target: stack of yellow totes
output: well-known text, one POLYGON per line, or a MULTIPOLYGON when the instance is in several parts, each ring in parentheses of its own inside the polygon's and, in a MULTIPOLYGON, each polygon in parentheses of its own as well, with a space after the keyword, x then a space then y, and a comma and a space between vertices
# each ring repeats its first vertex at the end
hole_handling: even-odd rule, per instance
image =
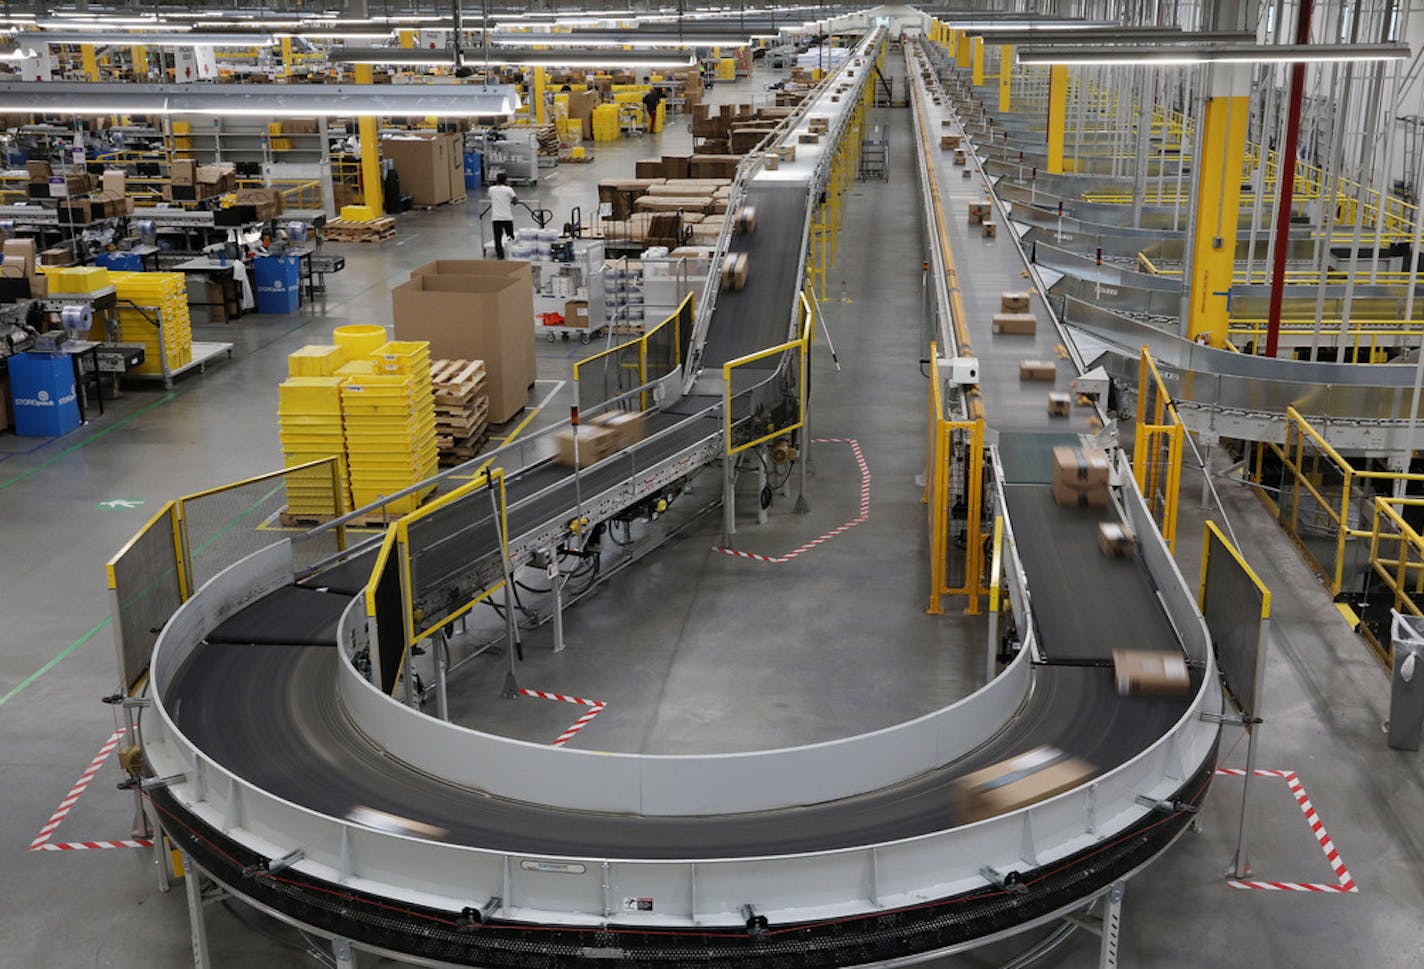
MULTIPOLYGON (((395 341, 384 346, 371 356, 372 374, 349 376, 341 389, 342 414, 353 501, 359 507, 404 489, 434 474, 438 469, 433 395, 430 387, 428 344, 420 344, 416 351, 408 341, 395 341)), ((388 511, 401 514, 414 510, 434 486, 429 487, 386 505, 388 511)))
MULTIPOLYGON (((334 516, 350 509, 345 483, 345 441, 342 414, 341 378, 333 375, 317 376, 293 375, 279 386, 279 436, 287 468, 334 456, 338 459, 337 476, 334 482, 330 466, 317 467, 288 475, 286 479, 287 513, 293 516, 334 516)), ((295 375, 306 362, 300 352, 289 357, 289 365, 295 375)))
POLYGON ((592 123, 593 137, 596 142, 605 142, 619 140, 621 134, 620 117, 620 110, 618 105, 614 103, 607 103, 596 106, 592 113, 592 123))
POLYGON ((180 273, 154 272, 110 272, 108 277, 116 288, 119 301, 119 342, 144 344, 146 353, 145 362, 134 370, 138 373, 162 373, 164 356, 171 372, 192 362, 192 337, 184 274, 180 273))

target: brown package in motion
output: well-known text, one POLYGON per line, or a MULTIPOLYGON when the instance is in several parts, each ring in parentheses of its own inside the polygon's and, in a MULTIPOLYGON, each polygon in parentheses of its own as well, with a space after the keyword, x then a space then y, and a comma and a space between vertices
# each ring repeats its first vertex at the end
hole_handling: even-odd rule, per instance
POLYGON ((722 265, 721 280, 722 288, 730 290, 741 290, 745 286, 749 271, 749 260, 746 253, 729 253, 724 259, 722 265))
POLYGON ((646 415, 642 412, 620 411, 611 411, 589 419, 587 424, 613 431, 618 437, 618 448, 626 448, 642 440, 646 435, 646 415))
POLYGON ((1078 786, 1094 775, 1094 767, 1083 760, 1070 756, 1055 748, 1045 746, 1037 748, 966 775, 954 782, 952 799, 957 821, 970 822, 1000 815, 1049 798, 1078 786))
POLYGON ((1117 692, 1121 695, 1182 696, 1190 693, 1190 677, 1183 657, 1174 651, 1113 650, 1113 657, 1117 692))
POLYGON ((1100 549, 1104 555, 1110 558, 1131 558, 1134 553, 1135 541, 1132 531, 1122 524, 1117 522, 1104 522, 1099 525, 1098 541, 1100 549))
POLYGON ((1030 313, 1001 313, 994 314, 992 321, 992 327, 995 332, 1000 334, 1031 335, 1036 334, 1036 318, 1030 313))
POLYGON ((1030 297, 1028 292, 1003 291, 1001 295, 1001 310, 1006 313, 1027 313, 1029 309, 1029 303, 1030 297))
POLYGON ((1094 448, 1081 448, 1061 445, 1053 448, 1053 480, 1055 484, 1061 482, 1071 487, 1082 489, 1108 485, 1111 471, 1111 463, 1106 450, 1094 448))
POLYGON ((566 428, 557 435, 558 463, 569 467, 586 468, 612 455, 621 449, 619 432, 613 429, 591 424, 578 428, 577 451, 577 462, 575 462, 574 428, 566 428))
POLYGON ((1035 381, 1052 381, 1056 379, 1057 373, 1057 365, 1055 361, 1050 361, 1027 359, 1020 362, 1020 380, 1035 381))
POLYGON ((1066 417, 1070 415, 1071 407, 1071 396, 1064 392, 1049 392, 1048 397, 1048 415, 1054 417, 1066 417))

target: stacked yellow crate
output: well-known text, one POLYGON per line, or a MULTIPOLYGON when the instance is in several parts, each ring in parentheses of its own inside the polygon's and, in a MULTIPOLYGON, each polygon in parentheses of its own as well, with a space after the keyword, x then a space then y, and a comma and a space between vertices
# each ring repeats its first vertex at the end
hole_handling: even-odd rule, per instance
POLYGON ((596 142, 606 142, 618 140, 621 136, 620 115, 620 106, 615 103, 606 103, 596 106, 592 113, 592 125, 593 137, 596 142))
MULTIPOLYGON (((333 375, 311 376, 293 375, 279 386, 278 425, 285 465, 289 467, 332 457, 338 458, 338 491, 328 465, 289 474, 286 479, 287 514, 294 516, 333 516, 350 509, 350 498, 346 484, 344 431, 341 387, 344 379, 333 375)), ((310 359, 299 352, 288 359, 294 373, 310 359)))
POLYGON ((109 271, 109 277, 116 289, 119 301, 119 342, 145 345, 145 362, 135 369, 137 373, 163 373, 161 349, 166 355, 170 371, 179 369, 192 361, 192 337, 184 274, 180 273, 120 272, 109 271), (154 321, 162 323, 156 329, 154 321))
POLYGON ((289 355, 289 375, 294 377, 303 376, 334 376, 339 368, 346 362, 346 354, 342 347, 335 345, 307 345, 289 355))
MULTIPOLYGON (((424 388, 417 390, 417 377, 411 373, 379 373, 348 377, 340 390, 347 457, 353 500, 357 508, 404 489, 433 475, 438 470, 433 397, 429 387, 428 362, 424 388)), ((402 514, 414 510, 433 488, 434 484, 385 506, 389 511, 402 514)))
POLYGON ((43 271, 48 280, 49 293, 90 293, 110 285, 110 273, 105 267, 45 267, 43 271))

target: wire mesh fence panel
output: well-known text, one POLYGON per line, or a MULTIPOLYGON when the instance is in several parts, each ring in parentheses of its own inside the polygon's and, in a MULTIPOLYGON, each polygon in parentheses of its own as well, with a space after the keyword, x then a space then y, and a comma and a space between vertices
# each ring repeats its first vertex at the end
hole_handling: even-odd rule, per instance
POLYGON ((178 555, 176 508, 170 501, 108 564, 118 659, 125 691, 131 691, 143 677, 160 630, 184 601, 184 578, 178 555))
POLYGON ((972 467, 973 433, 971 428, 955 427, 949 430, 948 460, 949 464, 945 498, 946 502, 948 532, 944 550, 945 555, 944 591, 964 588, 968 581, 968 555, 977 553, 978 538, 969 534, 971 475, 982 475, 982 467, 972 467))
POLYGON ((803 419, 803 359, 800 343, 790 345, 780 353, 731 369, 728 385, 731 430, 730 451, 735 452, 772 440, 801 426, 803 419))
POLYGON ((276 518, 287 502, 285 480, 276 477, 234 487, 181 501, 190 571, 195 589, 240 559, 285 537, 276 518))
POLYGON ((581 410, 590 410, 642 385, 641 341, 635 340, 576 363, 574 371, 578 404, 581 410))

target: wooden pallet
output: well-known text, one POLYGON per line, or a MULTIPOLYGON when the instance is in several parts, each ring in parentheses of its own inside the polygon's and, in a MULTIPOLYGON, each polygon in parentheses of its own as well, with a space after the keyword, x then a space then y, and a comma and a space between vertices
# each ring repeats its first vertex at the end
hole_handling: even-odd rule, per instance
MULTIPOLYGON (((285 527, 312 527, 329 523, 338 516, 328 514, 314 514, 308 513, 294 514, 284 511, 279 514, 279 523, 285 527)), ((402 517, 401 513, 390 512, 384 517, 379 513, 367 514, 347 522, 346 526, 350 528, 380 528, 402 517)))
POLYGON ((452 437, 445 437, 437 434, 437 446, 439 453, 439 463, 443 466, 451 466, 461 464, 474 459, 490 436, 487 421, 473 434, 466 438, 458 440, 452 437))
POLYGON ((437 407, 442 405, 455 406, 471 404, 476 398, 485 394, 486 376, 483 360, 442 360, 431 362, 431 381, 437 407))
POLYGON ((385 241, 396 236, 396 220, 392 217, 386 216, 367 222, 354 222, 338 219, 326 223, 322 230, 327 242, 346 242, 377 243, 385 241))
POLYGON ((457 438, 469 436, 487 424, 488 408, 488 396, 480 396, 472 406, 449 407, 442 405, 436 405, 436 426, 437 434, 447 434, 457 438))

